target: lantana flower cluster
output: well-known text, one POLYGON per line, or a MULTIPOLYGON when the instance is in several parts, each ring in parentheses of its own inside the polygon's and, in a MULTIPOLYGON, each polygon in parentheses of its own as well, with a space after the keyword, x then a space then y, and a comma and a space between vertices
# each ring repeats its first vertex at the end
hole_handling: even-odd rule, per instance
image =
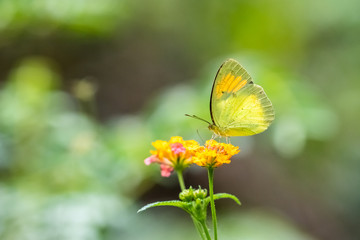
POLYGON ((205 167, 210 167, 215 168, 220 166, 223 164, 228 164, 231 162, 230 158, 234 155, 240 152, 239 148, 234 146, 230 144, 223 143, 219 143, 214 140, 210 140, 206 141, 205 146, 202 146, 198 147, 192 160, 193 162, 194 163, 200 166, 205 167))
POLYGON ((220 166, 225 163, 227 164, 231 162, 230 158, 234 155, 240 152, 238 148, 230 144, 220 143, 214 140, 210 140, 206 141, 205 146, 200 146, 199 143, 194 140, 183 140, 183 137, 176 136, 167 141, 158 140, 152 143, 153 147, 157 150, 150 150, 151 156, 145 159, 145 164, 148 165, 152 163, 156 163, 160 164, 161 174, 164 177, 169 177, 174 170, 181 171, 194 163, 200 166, 210 168, 215 168, 220 166))
POLYGON ((149 152, 153 155, 145 159, 145 164, 148 165, 152 163, 156 163, 160 164, 161 172, 162 177, 169 177, 171 173, 175 170, 181 171, 193 163, 191 161, 194 151, 200 146, 197 142, 193 140, 189 140, 185 141, 182 137, 176 136, 175 137, 171 137, 170 141, 166 141, 158 140, 152 143, 156 150, 152 150, 149 152))

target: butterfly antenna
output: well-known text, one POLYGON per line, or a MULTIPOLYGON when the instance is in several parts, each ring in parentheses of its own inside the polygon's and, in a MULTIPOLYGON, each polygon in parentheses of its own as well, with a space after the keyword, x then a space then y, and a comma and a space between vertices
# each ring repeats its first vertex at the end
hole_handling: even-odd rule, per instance
POLYGON ((195 119, 197 119, 203 121, 209 124, 210 125, 212 124, 210 122, 195 115, 192 115, 186 114, 184 115, 195 119))

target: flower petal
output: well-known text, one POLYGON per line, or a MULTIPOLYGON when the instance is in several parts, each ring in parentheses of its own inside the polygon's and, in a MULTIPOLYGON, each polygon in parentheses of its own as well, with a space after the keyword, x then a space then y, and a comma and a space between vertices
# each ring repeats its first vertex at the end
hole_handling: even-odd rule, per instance
POLYGON ((159 162, 159 159, 154 155, 153 155, 149 157, 144 160, 144 162, 146 165, 150 165, 150 164, 155 162, 159 162))
POLYGON ((183 145, 184 144, 178 143, 172 143, 171 145, 170 143, 171 149, 171 150, 174 154, 178 154, 183 153, 187 150, 186 149, 183 145))
POLYGON ((160 165, 161 171, 161 176, 164 177, 169 177, 174 169, 170 166, 163 164, 160 165))

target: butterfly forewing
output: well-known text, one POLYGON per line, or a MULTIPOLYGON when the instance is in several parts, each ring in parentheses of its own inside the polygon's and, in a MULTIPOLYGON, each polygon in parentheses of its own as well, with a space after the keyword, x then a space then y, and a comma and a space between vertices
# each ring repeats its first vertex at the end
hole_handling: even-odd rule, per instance
POLYGON ((252 83, 251 77, 248 73, 236 60, 232 59, 228 59, 222 64, 217 73, 214 81, 211 94, 210 105, 210 111, 212 120, 215 125, 219 125, 218 124, 219 113, 214 108, 215 103, 218 102, 221 97, 225 94, 232 93, 240 90, 244 85, 252 83))

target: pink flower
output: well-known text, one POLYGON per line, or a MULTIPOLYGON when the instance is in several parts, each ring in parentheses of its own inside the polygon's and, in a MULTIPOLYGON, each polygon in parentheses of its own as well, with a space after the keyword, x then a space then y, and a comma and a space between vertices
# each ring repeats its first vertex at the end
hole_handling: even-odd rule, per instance
POLYGON ((144 162, 146 165, 150 165, 152 163, 161 161, 155 156, 157 155, 151 155, 151 156, 145 159, 144 162))
POLYGON ((169 146, 171 146, 171 150, 174 154, 178 154, 183 153, 187 150, 186 149, 181 143, 174 143, 169 146))
POLYGON ((174 169, 172 169, 174 168, 170 166, 165 164, 161 164, 160 166, 161 172, 161 176, 164 177, 169 177, 174 169))

